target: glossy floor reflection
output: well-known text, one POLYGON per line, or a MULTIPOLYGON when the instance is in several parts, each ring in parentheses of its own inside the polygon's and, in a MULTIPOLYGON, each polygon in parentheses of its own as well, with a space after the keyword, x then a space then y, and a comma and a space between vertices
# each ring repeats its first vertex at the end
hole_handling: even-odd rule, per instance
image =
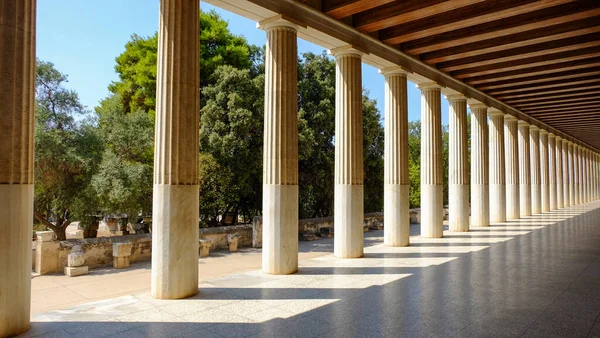
POLYGON ((42 313, 33 317, 31 330, 23 336, 64 337, 112 336, 119 337, 360 337, 596 337, 600 336, 600 202, 584 205, 461 233, 445 232, 443 239, 431 239, 412 236, 410 247, 392 248, 381 245, 381 232, 370 233, 366 240, 373 244, 365 249, 365 257, 360 259, 340 259, 327 255, 302 261, 298 274, 287 276, 270 276, 257 271, 211 280, 200 285, 200 293, 191 299, 163 301, 153 299, 147 294, 132 295, 78 306, 71 309, 42 313))

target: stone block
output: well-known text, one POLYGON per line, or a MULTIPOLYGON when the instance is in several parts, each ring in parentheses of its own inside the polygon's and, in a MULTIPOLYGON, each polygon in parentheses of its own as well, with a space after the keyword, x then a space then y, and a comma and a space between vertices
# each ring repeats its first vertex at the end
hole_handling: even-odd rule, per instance
POLYGON ((200 239, 199 242, 199 256, 202 257, 208 257, 210 253, 210 249, 213 243, 213 241, 209 239, 200 239))
POLYGON ((129 256, 113 256, 113 268, 118 269, 128 268, 129 266, 129 256))
POLYGON ((132 247, 132 243, 128 242, 121 242, 119 243, 113 243, 113 267, 117 269, 128 268, 129 266, 129 258, 131 254, 132 247))
POLYGON ((256 216, 253 218, 252 237, 252 247, 255 248, 261 248, 262 246, 262 217, 260 216, 256 216))
POLYGON ((88 274, 88 266, 84 266, 70 267, 70 266, 64 268, 64 274, 70 277, 74 277, 88 274))
POLYGON ((52 231, 39 231, 37 232, 36 233, 38 242, 49 242, 54 240, 54 232, 52 231))
POLYGON ((68 267, 78 267, 83 266, 85 262, 84 253, 80 245, 75 245, 72 249, 70 254, 67 257, 67 263, 68 267))
POLYGON ((229 251, 232 252, 237 252, 238 250, 238 242, 240 237, 242 237, 239 234, 235 233, 231 234, 229 234, 227 235, 227 239, 229 246, 229 251))

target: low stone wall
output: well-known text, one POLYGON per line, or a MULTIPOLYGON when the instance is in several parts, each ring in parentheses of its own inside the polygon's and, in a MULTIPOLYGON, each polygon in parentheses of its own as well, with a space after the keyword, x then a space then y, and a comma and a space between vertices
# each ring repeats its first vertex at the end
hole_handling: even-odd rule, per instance
POLYGON ((253 224, 241 224, 243 225, 223 226, 219 227, 203 228, 200 229, 200 239, 210 239, 213 241, 211 245, 211 250, 228 250, 229 246, 227 240, 227 235, 230 234, 236 233, 240 235, 238 242, 238 247, 248 247, 252 246, 253 234, 253 224))

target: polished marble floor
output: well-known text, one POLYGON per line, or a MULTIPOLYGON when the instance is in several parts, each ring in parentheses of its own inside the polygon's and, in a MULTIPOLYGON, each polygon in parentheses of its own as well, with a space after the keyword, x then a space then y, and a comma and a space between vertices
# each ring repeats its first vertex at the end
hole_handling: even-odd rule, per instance
MULTIPOLYGON (((445 230, 443 239, 431 239, 411 236, 411 247, 393 248, 383 246, 380 231, 367 233, 365 257, 360 259, 338 259, 329 254, 301 261, 299 273, 287 276, 271 276, 255 271, 210 280, 201 284, 199 294, 193 298, 174 301, 155 300, 145 292, 33 315, 31 329, 21 337, 246 337, 564 337, 600 337, 600 201, 483 228, 474 228, 468 233, 452 233, 445 230)), ((301 244, 301 250, 331 250, 331 239, 301 244)), ((413 225, 411 230, 418 234, 418 225, 413 225)))

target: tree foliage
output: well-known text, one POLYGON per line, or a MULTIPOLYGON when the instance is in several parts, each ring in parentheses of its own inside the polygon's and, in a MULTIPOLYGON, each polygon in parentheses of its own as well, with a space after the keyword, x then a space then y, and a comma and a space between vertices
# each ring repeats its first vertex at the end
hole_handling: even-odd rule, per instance
POLYGON ((71 222, 71 216, 81 216, 87 213, 94 213, 97 202, 94 194, 89 193, 91 176, 95 170, 102 151, 102 144, 92 119, 83 119, 89 114, 80 103, 78 96, 75 92, 64 87, 67 77, 54 68, 54 64, 38 60, 36 77, 35 172, 35 189, 34 210, 36 219, 47 227, 53 230, 59 240, 66 239, 65 232, 66 228, 71 222), (76 120, 74 116, 79 116, 80 120, 76 120))

